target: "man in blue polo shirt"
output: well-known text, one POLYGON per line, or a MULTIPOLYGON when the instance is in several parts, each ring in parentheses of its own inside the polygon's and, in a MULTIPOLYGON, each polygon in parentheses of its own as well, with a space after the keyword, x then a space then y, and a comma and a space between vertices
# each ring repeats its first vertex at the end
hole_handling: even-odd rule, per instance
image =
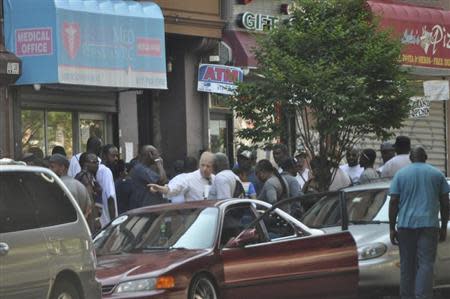
POLYGON ((449 216, 449 199, 448 194, 450 189, 444 176, 439 170, 426 163, 427 155, 423 147, 417 147, 410 154, 411 164, 398 171, 391 182, 390 191, 391 198, 389 207, 390 233, 391 242, 395 245, 399 245, 401 268, 400 295, 402 299, 431 299, 432 295, 434 262, 436 257, 438 240, 445 241, 447 230, 447 224, 449 216), (441 225, 439 225, 439 211, 441 215, 441 225))

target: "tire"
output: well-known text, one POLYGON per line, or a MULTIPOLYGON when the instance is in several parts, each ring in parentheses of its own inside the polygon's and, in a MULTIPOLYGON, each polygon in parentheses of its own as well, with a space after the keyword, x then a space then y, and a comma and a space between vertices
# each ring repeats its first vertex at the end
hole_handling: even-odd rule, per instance
POLYGON ((61 281, 57 281, 53 289, 51 299, 81 299, 81 298, 74 284, 66 280, 59 280, 61 281))
POLYGON ((204 275, 199 275, 192 280, 191 285, 189 290, 189 294, 188 298, 191 299, 218 299, 217 292, 213 282, 206 276, 204 275))

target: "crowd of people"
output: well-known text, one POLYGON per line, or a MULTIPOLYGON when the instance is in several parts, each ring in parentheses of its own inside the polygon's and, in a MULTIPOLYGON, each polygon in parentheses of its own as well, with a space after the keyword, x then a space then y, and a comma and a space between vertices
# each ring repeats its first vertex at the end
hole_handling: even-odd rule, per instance
MULTIPOLYGON (((119 149, 111 144, 103 145, 99 138, 93 136, 88 140, 85 152, 74 154, 69 161, 63 147, 54 146, 51 156, 45 158, 41 150, 32 147, 22 158, 27 164, 46 166, 53 170, 62 180, 73 194, 93 231, 105 226, 116 216, 130 209, 167 202, 176 203, 208 199, 220 200, 230 198, 256 198, 273 204, 286 198, 297 197, 305 193, 316 192, 319 171, 321 166, 317 157, 312 159, 310 154, 303 150, 298 151, 292 156, 285 144, 275 144, 272 148, 273 162, 268 159, 257 160, 256 150, 242 145, 237 152, 237 162, 230 166, 230 161, 226 154, 203 151, 198 160, 194 157, 186 157, 182 160, 177 160, 173 165, 171 175, 167 174, 159 150, 150 144, 141 147, 138 156, 127 163, 120 159, 119 149)), ((376 152, 373 148, 360 151, 354 148, 346 152, 346 164, 331 169, 332 176, 329 190, 334 191, 351 185, 376 181, 381 178, 392 177, 401 168, 410 163, 409 154, 411 146, 409 138, 405 136, 397 136, 395 144, 384 142, 380 148, 383 165, 375 170, 376 152)), ((302 207, 298 206, 284 207, 294 214, 302 214, 302 207)))

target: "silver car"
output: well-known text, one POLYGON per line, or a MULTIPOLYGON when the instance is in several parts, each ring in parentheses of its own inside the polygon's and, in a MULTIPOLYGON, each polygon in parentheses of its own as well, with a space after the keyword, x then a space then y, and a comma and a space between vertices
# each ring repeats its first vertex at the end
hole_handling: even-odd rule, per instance
MULTIPOLYGON (((354 238, 358 246, 360 278, 359 283, 360 293, 368 295, 372 298, 381 298, 385 295, 398 293, 400 281, 400 263, 398 247, 391 244, 389 232, 389 197, 388 193, 389 187, 389 181, 351 187, 336 192, 318 195, 315 204, 303 215, 302 222, 310 227, 323 229, 326 233, 341 230, 342 225, 348 224, 348 229, 354 238)), ((438 244, 438 253, 435 268, 435 288, 440 290, 446 299, 450 297, 450 228, 449 228, 446 242, 438 244)))
POLYGON ((95 278, 95 255, 90 233, 86 222, 81 211, 73 197, 57 176, 46 168, 26 166, 8 159, 1 159, 0 164, 0 298, 4 299, 21 298, 84 299, 101 297, 101 287, 95 278))

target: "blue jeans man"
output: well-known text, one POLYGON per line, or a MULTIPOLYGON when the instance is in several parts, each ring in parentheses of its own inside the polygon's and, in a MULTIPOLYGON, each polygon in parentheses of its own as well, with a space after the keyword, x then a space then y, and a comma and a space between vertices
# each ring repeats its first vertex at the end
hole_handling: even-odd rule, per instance
MULTIPOLYGON (((435 168, 425 163, 427 156, 424 148, 416 147, 410 154, 411 164, 399 170, 395 175, 390 186, 390 193, 391 197, 389 205, 390 238, 393 245, 399 245, 401 274, 400 285, 400 294, 402 299, 433 299, 433 273, 437 250, 438 241, 445 241, 447 233, 447 226, 449 215, 449 196, 450 188, 443 174, 435 168), (439 212, 442 214, 439 222, 439 212)), ((401 140, 400 145, 405 142, 401 140)))
POLYGON ((398 235, 399 247, 401 259, 401 281, 400 292, 402 299, 419 299, 432 298, 433 276, 434 263, 436 256, 439 232, 438 228, 420 228, 418 229, 398 229, 398 235))

